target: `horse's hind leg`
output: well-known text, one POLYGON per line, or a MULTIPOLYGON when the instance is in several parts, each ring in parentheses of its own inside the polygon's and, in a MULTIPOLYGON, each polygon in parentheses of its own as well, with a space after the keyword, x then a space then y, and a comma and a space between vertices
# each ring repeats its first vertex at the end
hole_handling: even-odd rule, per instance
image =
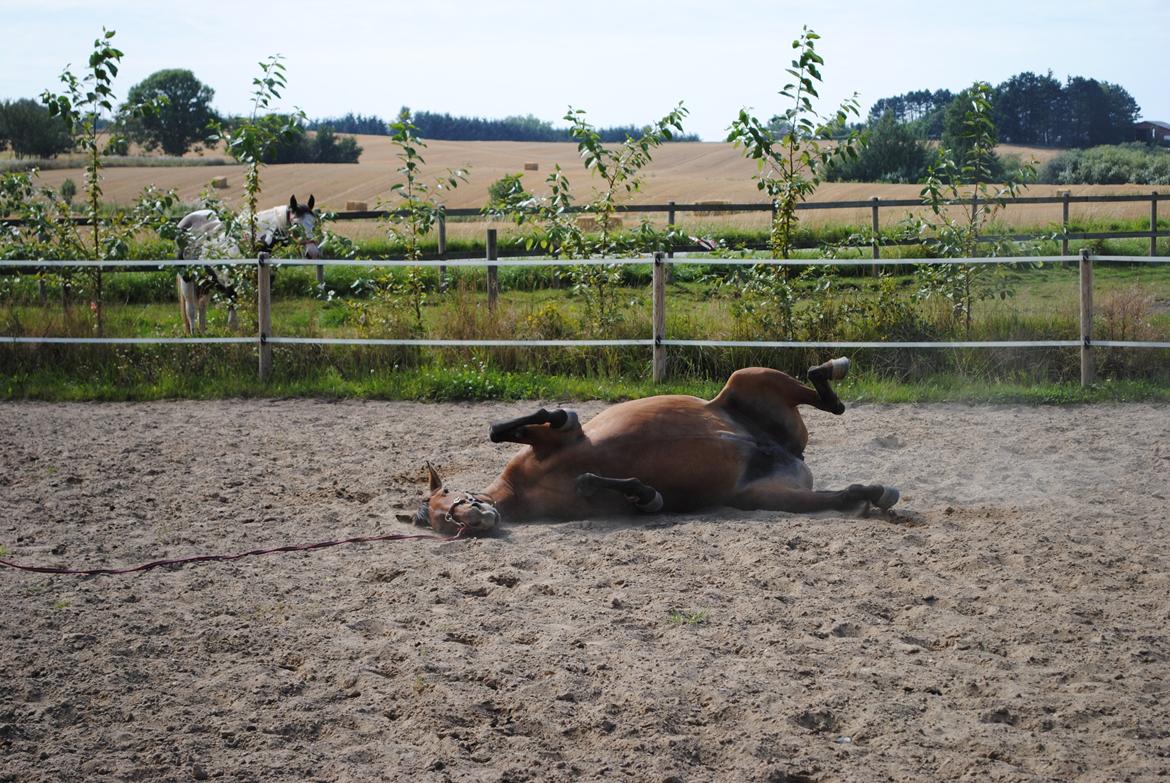
POLYGON ((817 392, 818 400, 814 405, 820 409, 839 415, 844 412, 845 407, 829 384, 829 380, 838 380, 845 377, 851 362, 846 358, 842 357, 828 361, 820 365, 809 368, 808 376, 817 392))
POLYGON ((542 408, 530 415, 510 420, 492 423, 490 427, 489 438, 494 443, 505 442, 532 443, 536 432, 527 428, 534 426, 549 425, 546 431, 563 434, 570 434, 581 430, 576 412, 557 409, 550 412, 542 408))
POLYGON ((195 333, 197 310, 195 286, 194 282, 185 280, 180 274, 176 278, 180 306, 185 333, 190 335, 195 333))
MULTIPOLYGON (((843 413, 844 407, 828 385, 824 372, 813 372, 815 389, 808 386, 782 371, 757 367, 741 369, 732 374, 724 388, 709 405, 724 410, 730 416, 799 457, 803 454, 808 442, 808 432, 797 406, 807 405, 836 414, 843 413)), ((830 367, 835 363, 847 365, 846 360, 836 360, 813 370, 830 367)))
POLYGON ((654 513, 662 509, 663 499, 660 493, 652 487, 635 478, 620 479, 604 477, 591 473, 584 473, 576 478, 576 491, 580 496, 589 497, 601 490, 621 492, 639 512, 654 513))
POLYGON ((817 491, 794 488, 788 483, 770 479, 762 479, 751 483, 742 489, 732 501, 732 505, 745 509, 761 509, 800 513, 812 513, 822 511, 856 511, 871 505, 884 511, 889 509, 901 498, 897 488, 876 484, 870 485, 854 484, 843 490, 833 491, 817 491))

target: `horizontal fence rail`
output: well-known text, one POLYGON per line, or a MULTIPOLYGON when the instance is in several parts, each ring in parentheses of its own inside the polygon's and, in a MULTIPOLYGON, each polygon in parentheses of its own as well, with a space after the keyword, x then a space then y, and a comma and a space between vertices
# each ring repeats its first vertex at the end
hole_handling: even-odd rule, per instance
MULTIPOLYGON (((1133 203, 1170 201, 1170 193, 1153 192, 1148 194, 1121 194, 1037 196, 1020 196, 995 199, 1009 207, 1013 205, 1046 205, 1112 203, 1133 203)), ((620 213, 645 213, 742 212, 770 212, 773 206, 766 202, 722 203, 704 203, 668 202, 664 204, 636 204, 618 205, 614 208, 620 213)), ((795 208, 800 211, 871 208, 876 201, 883 208, 913 208, 926 206, 921 199, 884 199, 876 197, 868 199, 835 201, 801 202, 795 208)), ((333 219, 340 221, 382 219, 392 216, 406 216, 410 213, 405 210, 352 210, 333 212, 333 219)), ((448 208, 443 211, 449 217, 483 217, 487 214, 483 208, 448 208)), ((983 199, 965 198, 952 201, 952 206, 969 206, 987 201, 983 199)), ((565 212, 575 214, 589 214, 588 207, 573 206, 566 208, 565 212)), ((19 225, 25 222, 18 218, 0 218, 1 225, 19 225)), ((88 225, 90 219, 77 215, 72 220, 79 225, 88 225)))
POLYGON ((666 333, 666 267, 671 264, 760 265, 784 267, 872 265, 870 260, 741 259, 712 257, 694 258, 670 258, 664 253, 628 258, 551 259, 498 259, 491 256, 495 248, 494 231, 489 229, 489 258, 461 261, 447 259, 355 261, 341 260, 274 260, 263 254, 259 258, 196 261, 150 260, 142 261, 0 260, 0 268, 120 267, 161 269, 180 266, 253 265, 258 269, 257 293, 258 333, 253 337, 80 337, 0 336, 0 344, 130 345, 245 344, 258 346, 261 379, 266 380, 272 371, 272 345, 471 347, 651 347, 653 380, 660 383, 666 376, 666 348, 717 348, 791 349, 810 348, 857 349, 974 349, 1079 348, 1081 352, 1081 376, 1083 385, 1095 381, 1093 347, 1136 349, 1170 349, 1170 341, 1093 340, 1092 270, 1094 262, 1131 263, 1170 263, 1170 257, 1107 255, 1093 256, 1083 249, 1079 255, 882 260, 883 266, 1068 263, 1077 262, 1080 270, 1080 333, 1077 339, 1023 341, 758 341, 670 339, 666 333), (567 340, 331 338, 279 336, 271 328, 271 270, 273 266, 458 267, 487 266, 489 306, 495 308, 491 280, 497 266, 573 266, 583 264, 652 264, 652 336, 641 339, 571 339, 567 340))

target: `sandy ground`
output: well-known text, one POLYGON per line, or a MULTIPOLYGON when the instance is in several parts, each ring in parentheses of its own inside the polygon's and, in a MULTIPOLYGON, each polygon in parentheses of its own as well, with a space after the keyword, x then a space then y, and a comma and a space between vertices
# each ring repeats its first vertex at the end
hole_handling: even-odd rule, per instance
MULTIPOLYGON (((861 405, 839 418, 811 411, 808 460, 821 487, 880 480, 902 487, 899 520, 727 511, 682 516, 513 526, 486 540, 361 545, 114 577, 51 577, 0 569, 0 781, 202 780, 720 781, 1145 781, 1170 776, 1170 532, 1170 406, 1154 405, 1049 408, 861 405)), ((442 405, 279 400, 137 404, 7 404, 0 406, 0 540, 13 560, 45 564, 120 565, 160 558, 411 529, 394 515, 413 510, 427 457, 458 487, 480 488, 516 447, 487 442, 487 421, 529 411, 536 403, 442 405)))

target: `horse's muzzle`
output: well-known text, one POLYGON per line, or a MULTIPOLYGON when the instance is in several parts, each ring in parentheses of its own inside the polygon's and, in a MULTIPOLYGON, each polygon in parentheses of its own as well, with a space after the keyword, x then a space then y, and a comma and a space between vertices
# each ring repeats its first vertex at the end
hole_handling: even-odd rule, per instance
POLYGON ((459 516, 459 523, 468 533, 481 534, 492 532, 499 524, 499 513, 494 507, 488 506, 484 508, 471 508, 459 516))
POLYGON ((454 529, 461 530, 467 534, 480 535, 493 531, 500 524, 500 513, 492 502, 478 498, 470 494, 466 494, 454 503, 446 515, 444 521, 446 525, 454 529))

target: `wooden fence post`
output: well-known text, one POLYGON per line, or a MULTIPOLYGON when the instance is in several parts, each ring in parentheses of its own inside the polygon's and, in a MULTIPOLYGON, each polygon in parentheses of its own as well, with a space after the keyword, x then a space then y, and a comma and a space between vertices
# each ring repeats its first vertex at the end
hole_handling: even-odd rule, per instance
POLYGON ((1150 220, 1150 246, 1149 255, 1153 257, 1157 255, 1158 197, 1158 192, 1154 191, 1151 195, 1150 220))
POLYGON ((1067 236, 1069 227, 1070 199, 1070 191, 1066 190, 1061 193, 1063 199, 1062 206, 1062 256, 1069 256, 1069 241, 1067 236))
MULTIPOLYGON (((439 213, 438 220, 438 256, 440 260, 446 260, 447 248, 446 223, 445 211, 439 213)), ((438 267, 439 281, 439 289, 441 293, 447 289, 447 268, 445 264, 438 267)))
MULTIPOLYGON (((871 219, 872 241, 872 259, 880 259, 880 231, 879 208, 879 197, 873 197, 871 201, 871 219)), ((872 272, 875 277, 879 276, 879 265, 874 264, 872 268, 872 272)))
POLYGON ((666 369, 666 348, 664 344, 666 327, 665 300, 666 265, 663 259, 663 253, 656 251, 654 261, 652 279, 652 325, 654 343, 652 357, 652 379, 655 384, 660 383, 665 379, 666 369))
MULTIPOLYGON (((675 227, 676 221, 676 202, 672 200, 668 202, 668 232, 675 227)), ((673 277, 673 267, 669 265, 666 271, 668 278, 673 277)), ((674 258, 673 246, 671 246, 667 254, 669 258, 674 258)))
POLYGON ((1093 304, 1092 298, 1093 276, 1092 262, 1087 248, 1082 248, 1080 252, 1080 327, 1081 349, 1081 386, 1089 386, 1095 382, 1095 368, 1091 342, 1092 338, 1093 304))
MULTIPOLYGON (((498 266, 489 263, 487 267, 487 294, 489 311, 494 312, 497 304, 498 290, 498 266)), ((488 261, 498 260, 497 235, 497 229, 487 229, 486 238, 486 257, 488 261)))
MULTIPOLYGON (((668 210, 667 214, 668 220, 668 230, 674 228, 676 223, 676 202, 672 200, 668 202, 668 210)), ((673 248, 668 253, 668 257, 673 258, 673 248)))
POLYGON ((259 377, 262 382, 267 382, 270 378, 272 366, 272 356, 271 345, 268 341, 271 331, 271 268, 269 264, 269 257, 267 253, 260 253, 257 262, 257 294, 258 298, 257 303, 259 354, 259 377))

